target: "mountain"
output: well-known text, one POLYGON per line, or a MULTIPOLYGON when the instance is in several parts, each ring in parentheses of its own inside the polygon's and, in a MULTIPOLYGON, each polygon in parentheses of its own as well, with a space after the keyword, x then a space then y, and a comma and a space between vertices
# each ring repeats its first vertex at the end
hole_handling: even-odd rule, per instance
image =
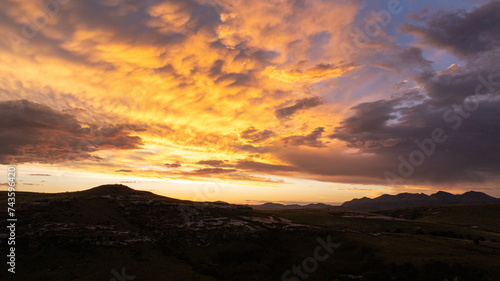
POLYGON ((333 209, 338 208, 338 207, 321 203, 316 203, 304 205, 300 205, 296 204, 286 205, 280 203, 276 203, 269 202, 259 205, 251 205, 252 208, 258 210, 285 210, 306 209, 333 209))
POLYGON ((399 209, 412 207, 431 206, 450 205, 488 203, 500 202, 500 199, 495 198, 481 192, 470 191, 460 195, 455 195, 444 191, 440 191, 431 195, 411 193, 402 193, 395 195, 391 195, 385 194, 376 198, 371 199, 366 197, 359 199, 353 199, 342 204, 341 207, 352 210, 363 211, 375 211, 399 209))

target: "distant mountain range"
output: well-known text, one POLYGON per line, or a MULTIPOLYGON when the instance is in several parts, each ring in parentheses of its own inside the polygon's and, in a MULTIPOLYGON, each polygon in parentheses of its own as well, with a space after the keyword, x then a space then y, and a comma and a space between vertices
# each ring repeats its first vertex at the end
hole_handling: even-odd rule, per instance
POLYGON ((359 199, 353 199, 342 204, 341 207, 352 210, 363 211, 374 211, 389 210, 414 207, 448 205, 471 204, 475 204, 500 202, 500 199, 492 197, 484 193, 480 192, 470 191, 460 195, 455 195, 444 191, 440 191, 431 195, 411 193, 403 193, 395 195, 391 195, 385 194, 376 198, 371 199, 366 197, 359 199))
POLYGON ((338 206, 334 206, 321 203, 312 204, 304 205, 300 205, 296 204, 286 205, 278 203, 273 203, 270 202, 259 205, 250 205, 253 209, 260 210, 280 210, 301 209, 328 209, 339 208, 338 206))
POLYGON ((321 203, 304 205, 293 204, 289 205, 278 203, 274 203, 270 202, 258 205, 248 205, 257 210, 281 210, 304 209, 345 209, 368 212, 373 211, 391 210, 414 207, 452 205, 489 203, 500 202, 500 199, 495 198, 481 192, 470 191, 460 195, 455 195, 444 191, 440 191, 431 195, 412 193, 402 193, 395 195, 390 195, 386 194, 372 199, 366 197, 345 202, 340 206, 335 206, 321 203))
POLYGON ((270 202, 258 205, 235 205, 220 201, 212 202, 194 202, 159 196, 146 191, 139 191, 123 185, 105 185, 83 191, 77 192, 75 194, 99 196, 100 195, 143 197, 154 199, 159 197, 172 203, 181 203, 200 204, 205 207, 226 208, 237 208, 239 209, 252 208, 256 210, 281 210, 304 209, 344 209, 367 212, 401 209, 405 208, 431 206, 471 204, 493 203, 496 202, 500 203, 500 199, 493 197, 481 192, 470 191, 460 195, 455 195, 447 192, 441 191, 431 195, 427 195, 423 193, 402 193, 395 195, 390 195, 386 194, 372 199, 365 197, 345 202, 340 206, 336 206, 320 203, 302 205, 294 204, 288 205, 270 202))

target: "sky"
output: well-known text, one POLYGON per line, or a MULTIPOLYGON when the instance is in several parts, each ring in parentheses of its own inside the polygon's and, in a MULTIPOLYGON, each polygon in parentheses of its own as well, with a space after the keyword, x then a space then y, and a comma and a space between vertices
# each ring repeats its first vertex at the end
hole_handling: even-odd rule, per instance
POLYGON ((229 0, 154 0, 138 1, 116 0, 53 0, 37 1, 5 0, 0 3, 0 164, 6 174, 10 164, 17 168, 18 191, 56 192, 81 190, 108 183, 122 183, 134 188, 181 199, 252 204, 263 202, 301 203, 320 202, 337 204, 350 199, 406 192, 430 194, 442 190, 457 194, 474 189, 500 198, 500 1, 425 1, 229 0))

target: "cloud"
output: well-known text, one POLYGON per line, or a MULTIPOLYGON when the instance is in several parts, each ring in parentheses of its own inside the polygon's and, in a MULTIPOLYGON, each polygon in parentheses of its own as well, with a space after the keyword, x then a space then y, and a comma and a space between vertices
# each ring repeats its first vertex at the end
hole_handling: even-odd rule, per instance
POLYGON ((305 110, 306 109, 315 107, 320 105, 324 103, 321 97, 313 97, 311 98, 305 98, 297 100, 296 100, 295 104, 294 104, 290 106, 277 109, 276 109, 275 113, 278 118, 286 118, 292 116, 297 112, 301 110, 305 110))
POLYGON ((497 75, 500 73, 494 73, 495 69, 485 70, 487 69, 475 69, 471 67, 465 67, 455 66, 439 73, 429 72, 423 72, 415 77, 415 81, 419 83, 425 90, 427 95, 432 99, 429 101, 438 106, 449 105, 456 103, 462 103, 465 98, 475 94, 477 86, 481 84, 478 78, 481 75, 487 78, 490 74, 497 75))
POLYGON ((415 171, 404 180, 404 184, 423 185, 443 185, 471 183, 482 184, 495 181, 500 170, 499 140, 500 135, 494 126, 500 122, 500 113, 494 109, 500 107, 500 90, 498 66, 499 59, 497 34, 500 30, 497 23, 498 2, 487 4, 470 12, 439 12, 420 20, 427 20, 426 25, 418 26, 403 24, 400 30, 417 36, 422 39, 420 46, 428 48, 440 47, 467 61, 464 66, 454 64, 444 71, 434 71, 430 62, 423 57, 422 49, 414 47, 396 49, 398 55, 388 60, 382 60, 389 69, 396 71, 405 70, 410 64, 408 75, 416 85, 412 88, 406 88, 406 81, 391 98, 360 103, 351 108, 352 115, 343 119, 330 137, 335 140, 341 140, 355 153, 346 155, 333 152, 324 154, 329 156, 331 160, 322 155, 316 155, 317 162, 308 161, 299 151, 289 155, 283 155, 282 160, 328 179, 355 181, 352 177, 357 176, 360 181, 383 183, 386 171, 399 175, 398 168, 403 158, 409 161, 411 153, 417 150, 422 151, 422 144, 425 140, 430 150, 429 140, 435 130, 442 130, 447 139, 442 143, 434 143, 430 155, 425 155, 424 161, 415 167, 415 171), (337 167, 336 162, 343 163, 343 167, 337 167))
MULTIPOLYGON (((328 2, 317 0, 301 3, 294 0, 244 2, 197 0, 148 2, 104 1, 91 0, 60 5, 58 13, 15 53, 5 35, 0 46, 0 101, 25 99, 34 104, 44 104, 57 113, 66 115, 67 122, 76 126, 71 132, 67 126, 50 138, 46 129, 37 128, 27 135, 44 149, 33 149, 35 143, 20 143, 0 154, 20 162, 71 162, 72 166, 88 170, 105 168, 109 174, 124 167, 151 165, 160 170, 171 167, 170 173, 187 171, 204 159, 212 159, 215 153, 223 159, 231 159, 224 165, 236 165, 237 159, 259 157, 267 163, 279 162, 270 153, 283 136, 309 134, 310 128, 289 128, 285 120, 277 120, 275 108, 289 107, 287 118, 322 104, 321 93, 313 93, 311 83, 319 83, 346 74, 351 66, 343 63, 337 48, 340 38, 336 30, 352 21, 358 12, 358 4, 350 1, 328 2), (35 133, 45 136, 47 148, 40 144, 35 133), (276 73, 284 75, 285 81, 275 78, 276 73), (183 159, 172 158, 170 154, 182 155, 183 159), (223 10, 214 5, 225 2, 223 10), (273 67, 275 71, 273 75, 265 71, 273 67), (176 168, 176 159, 184 164, 176 168)), ((21 34, 22 20, 43 11, 37 3, 8 0, 0 3, 0 29, 4 35, 10 32, 21 34)))
POLYGON ((401 102, 401 99, 394 99, 392 100, 381 100, 373 102, 363 103, 353 107, 354 115, 342 121, 336 129, 336 134, 332 135, 332 137, 337 137, 347 132, 349 135, 367 132, 372 132, 377 133, 385 128, 388 121, 396 118, 394 107, 401 102))
POLYGON ((439 12, 435 14, 427 21, 425 26, 415 25, 405 23, 401 25, 400 30, 407 33, 417 36, 427 45, 431 45, 446 49, 458 56, 464 58, 469 58, 479 53, 486 52, 498 48, 500 41, 500 18, 499 14, 500 8, 500 2, 496 1, 492 1, 470 12, 462 10, 451 12, 439 12))
POLYGON ((276 135, 273 131, 267 129, 262 131, 257 130, 255 127, 251 126, 245 130, 240 133, 240 138, 250 141, 252 143, 256 143, 265 141, 272 137, 276 135))
POLYGON ((221 73, 223 65, 224 65, 224 60, 216 60, 212 65, 209 71, 209 76, 214 77, 214 76, 218 76, 221 73))
POLYGON ((134 128, 126 125, 99 127, 95 124, 82 125, 73 115, 56 111, 47 106, 25 100, 0 102, 0 134, 1 138, 0 159, 1 163, 55 163, 81 159, 91 159, 98 160, 99 158, 94 152, 105 149, 138 149, 142 144, 142 139, 136 136, 131 136, 128 132, 134 128))
MULTIPOLYGON (((453 123, 443 121, 443 113, 461 104, 476 91, 479 74, 495 87, 498 73, 489 78, 499 64, 498 1, 471 11, 442 12, 432 15, 434 4, 427 11, 409 16, 419 24, 403 24, 397 33, 396 27, 404 17, 393 15, 392 22, 367 44, 356 51, 356 65, 347 63, 340 47, 352 35, 355 24, 364 29, 370 8, 357 1, 292 0, 220 1, 205 0, 167 1, 106 1, 91 0, 69 2, 16 53, 5 35, 0 40, 0 159, 2 163, 19 162, 61 163, 90 171, 109 172, 132 170, 139 176, 201 180, 208 178, 275 182, 265 175, 280 175, 317 180, 370 184, 385 183, 384 171, 397 168, 397 155, 406 155, 415 148, 414 140, 427 138, 435 127, 449 128, 453 123), (436 72, 432 67, 443 69, 443 61, 451 68, 436 72), (408 35, 415 35, 422 42, 413 42, 408 35), (459 57, 460 61, 448 57, 450 53, 459 57)), ((410 181, 448 182, 466 180, 477 182, 496 172, 497 149, 496 134, 498 94, 492 93, 481 97, 479 110, 463 121, 459 129, 447 131, 448 139, 418 170, 410 181)), ((42 9, 35 2, 7 0, 0 3, 0 32, 20 34, 24 18, 30 18, 42 9)), ((405 12, 413 12, 411 4, 405 12)))
POLYGON ((234 169, 230 169, 216 168, 205 168, 201 169, 197 169, 190 173, 187 174, 192 175, 196 175, 198 176, 216 174, 222 174, 235 172, 238 170, 234 169))
POLYGON ((342 151, 330 149, 321 150, 317 149, 299 149, 294 147, 280 150, 276 154, 280 160, 287 163, 294 171, 299 172, 302 178, 311 179, 319 181, 360 184, 386 184, 383 174, 385 170, 393 168, 391 159, 385 155, 375 154, 351 153, 346 153, 342 151))
POLYGON ((247 74, 243 73, 229 73, 221 76, 214 82, 219 83, 223 83, 228 87, 246 87, 254 85, 256 81, 252 74, 251 73, 247 74))
POLYGON ((122 173, 132 173, 133 171, 134 170, 126 169, 118 169, 120 170, 115 170, 115 172, 122 173))
POLYGON ((259 162, 257 162, 249 160, 241 160, 237 163, 236 167, 240 169, 258 171, 267 172, 280 171, 291 171, 295 170, 295 168, 291 166, 283 165, 278 165, 259 162))
POLYGON ((221 160, 200 160, 202 161, 198 161, 197 164, 204 165, 213 166, 217 167, 224 166, 225 164, 225 162, 221 160))
MULTIPOLYGON (((353 108, 354 115, 344 120, 331 137, 337 139, 345 141, 349 147, 356 149, 365 154, 380 158, 380 163, 371 163, 386 168, 385 172, 375 166, 372 169, 380 174, 368 173, 375 177, 382 177, 386 171, 398 174, 399 156, 409 160, 410 153, 421 148, 422 143, 428 143, 432 138, 434 130, 441 130, 446 137, 446 141, 442 143, 427 144, 427 149, 433 152, 426 156, 423 163, 419 164, 414 173, 405 181, 413 184, 434 183, 482 182, 491 180, 493 175, 500 170, 500 165, 497 161, 500 157, 500 133, 494 128, 500 121, 500 115, 497 109, 500 105, 500 99, 484 100, 477 103, 478 110, 469 112, 460 104, 449 104, 438 106, 431 100, 415 105, 405 105, 404 99, 393 99, 361 104, 353 108), (393 168, 388 168, 390 162, 393 168)), ((352 170, 358 170, 353 163, 352 170)), ((448 91, 453 91, 454 87, 450 87, 448 91)), ((359 165, 364 161, 360 160, 359 165)))
POLYGON ((195 171, 198 173, 202 172, 207 173, 213 173, 236 172, 237 170, 241 173, 246 172, 264 172, 268 173, 279 172, 286 172, 293 171, 295 168, 291 166, 283 165, 279 165, 260 162, 250 160, 246 159, 241 159, 231 163, 225 161, 219 160, 205 160, 197 162, 197 164, 210 166, 218 168, 206 168, 195 171), (236 168, 234 169, 222 169, 222 167, 231 168, 236 168))
POLYGON ((423 57, 423 51, 421 48, 413 47, 408 47, 400 48, 396 47, 391 50, 388 53, 378 60, 379 61, 378 66, 388 69, 397 73, 406 72, 410 74, 414 74, 420 70, 433 71, 432 66, 433 62, 428 60, 423 57))
POLYGON ((178 168, 182 166, 180 162, 181 161, 177 161, 174 163, 165 163, 164 165, 169 168, 178 168))
MULTIPOLYGON (((381 166, 367 169, 365 175, 376 178, 384 176, 384 170, 398 174, 399 156, 409 158, 410 153, 419 147, 417 143, 431 138, 433 130, 442 129, 446 135, 446 142, 436 145, 435 151, 415 171, 405 182, 410 184, 437 183, 485 182, 493 180, 500 167, 495 159, 499 159, 498 148, 499 135, 492 125, 500 121, 498 112, 493 109, 499 105, 499 85, 500 72, 496 69, 499 61, 495 39, 485 35, 499 32, 496 22, 498 2, 487 4, 470 12, 440 12, 428 17, 425 27, 403 24, 400 30, 418 36, 422 39, 422 46, 444 48, 467 61, 465 66, 454 64, 445 70, 436 72, 431 68, 430 61, 424 59, 421 48, 412 47, 404 49, 398 48, 402 52, 393 60, 385 60, 387 66, 392 64, 393 70, 405 69, 405 63, 420 68, 422 72, 414 72, 409 74, 415 84, 414 88, 393 96, 393 98, 361 103, 351 108, 353 114, 342 121, 330 137, 334 139, 344 141, 348 147, 354 149, 368 158, 376 158, 381 166), (466 111, 472 106, 471 99, 475 101, 478 110, 466 111)), ((366 163, 359 159, 359 164, 366 163)))
POLYGON ((312 147, 325 147, 325 144, 317 138, 321 138, 322 134, 324 131, 324 127, 318 127, 312 132, 307 135, 303 136, 290 136, 283 138, 284 145, 298 146, 302 145, 312 147))
POLYGON ((305 70, 298 69, 286 70, 281 69, 280 71, 273 66, 267 67, 264 73, 271 78, 279 80, 285 82, 314 82, 323 80, 328 78, 341 76, 346 74, 351 70, 355 69, 354 65, 347 64, 339 65, 333 64, 319 63, 305 70))

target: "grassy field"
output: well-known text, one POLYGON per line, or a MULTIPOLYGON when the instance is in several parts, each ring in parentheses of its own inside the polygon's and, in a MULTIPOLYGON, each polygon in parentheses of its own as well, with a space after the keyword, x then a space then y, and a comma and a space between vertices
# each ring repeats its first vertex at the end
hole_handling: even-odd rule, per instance
POLYGON ((260 211, 269 215, 273 214, 290 219, 297 223, 308 224, 345 233, 345 238, 377 250, 377 255, 386 263, 393 263, 401 265, 409 263, 419 267, 435 262, 441 262, 451 265, 465 265, 481 272, 494 272, 496 278, 500 278, 500 221, 500 204, 482 204, 484 205, 456 206, 422 208, 382 212, 385 215, 394 215, 395 221, 388 218, 377 218, 379 214, 359 213, 352 217, 354 213, 347 211, 317 210, 289 210, 266 212, 260 211), (413 216, 413 220, 401 218, 413 216))
MULTIPOLYGON (((110 190, 101 189, 96 191, 54 194, 18 193, 16 209, 20 219, 17 235, 17 280, 110 280, 114 278, 113 271, 121 273, 122 269, 136 280, 284 280, 282 274, 312 256, 320 238, 325 239, 329 237, 340 246, 308 276, 306 280, 368 280, 420 280, 424 281, 463 280, 477 281, 488 280, 500 280, 500 223, 498 219, 500 204, 414 208, 374 213, 361 213, 338 209, 312 209, 267 211, 235 208, 195 207, 194 203, 129 190, 109 196, 110 190), (180 205, 194 207, 195 215, 188 221, 184 220, 180 205)), ((0 280, 7 280, 6 269, 0 272, 0 280)), ((6 192, 0 192, 0 200, 6 200, 6 192)), ((2 252, 8 250, 2 245, 2 252)), ((5 245, 5 235, 1 242, 5 245)))

